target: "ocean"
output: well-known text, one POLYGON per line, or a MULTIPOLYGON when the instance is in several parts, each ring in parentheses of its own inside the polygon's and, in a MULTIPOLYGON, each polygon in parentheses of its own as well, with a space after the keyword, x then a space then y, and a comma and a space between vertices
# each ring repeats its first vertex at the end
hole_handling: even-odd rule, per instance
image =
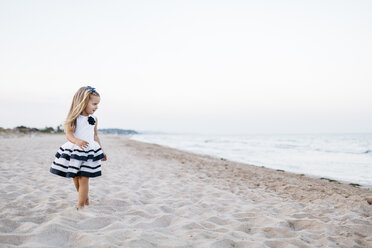
POLYGON ((322 177, 337 180, 341 182, 360 184, 365 187, 372 188, 372 134, 289 134, 285 135, 281 134, 229 135, 206 135, 184 134, 156 134, 146 133, 132 136, 130 139, 167 146, 199 154, 205 154, 234 161, 301 174, 314 177, 322 177))

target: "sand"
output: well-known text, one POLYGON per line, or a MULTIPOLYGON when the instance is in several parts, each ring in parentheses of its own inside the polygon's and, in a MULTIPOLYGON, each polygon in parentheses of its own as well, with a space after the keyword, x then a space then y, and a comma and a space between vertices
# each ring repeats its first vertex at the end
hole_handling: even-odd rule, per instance
POLYGON ((0 137, 0 247, 224 247, 372 247, 372 190, 303 176, 185 152, 157 145, 144 143, 114 136, 104 135, 100 136, 109 160, 103 163, 103 176, 90 180, 90 205, 82 211, 76 211, 77 196, 72 180, 50 174, 49 168, 58 147, 66 141, 64 135, 25 135, 18 137, 6 136, 0 137))

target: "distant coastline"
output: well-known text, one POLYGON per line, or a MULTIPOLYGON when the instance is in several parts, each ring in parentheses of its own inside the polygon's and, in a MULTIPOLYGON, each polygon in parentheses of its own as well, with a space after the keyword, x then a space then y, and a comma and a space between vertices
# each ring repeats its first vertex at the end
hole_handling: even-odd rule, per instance
POLYGON ((56 128, 51 127, 39 128, 31 127, 27 127, 22 125, 14 128, 4 128, 0 127, 0 133, 9 134, 20 134, 43 133, 63 133, 63 130, 61 125, 56 128))
MULTIPOLYGON (((48 134, 57 133, 62 133, 65 131, 62 129, 62 125, 57 126, 56 128, 50 127, 41 128, 29 127, 21 125, 14 128, 4 128, 0 127, 0 133, 7 134, 23 134, 44 133, 50 133, 48 134)), ((115 128, 108 128, 104 129, 98 129, 98 132, 105 134, 119 134, 124 135, 137 134, 141 134, 141 133, 134 130, 130 130, 115 128)))
POLYGON ((128 134, 140 134, 140 133, 134 130, 130 130, 115 128, 108 128, 104 129, 98 129, 98 132, 106 134, 125 134, 123 135, 128 134))

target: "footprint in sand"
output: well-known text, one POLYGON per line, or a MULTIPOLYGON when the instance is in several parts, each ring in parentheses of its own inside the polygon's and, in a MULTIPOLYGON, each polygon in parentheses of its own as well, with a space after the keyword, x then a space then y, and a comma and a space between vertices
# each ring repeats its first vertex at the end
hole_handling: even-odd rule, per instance
POLYGON ((134 227, 143 228, 163 228, 167 227, 171 224, 172 220, 174 217, 171 215, 165 215, 155 219, 154 221, 147 223, 139 223, 134 227))
POLYGON ((306 230, 317 233, 321 233, 327 230, 324 229, 326 229, 324 223, 321 222, 317 220, 303 219, 296 219, 294 220, 287 220, 287 223, 289 227, 290 228, 294 231, 299 231, 306 230))

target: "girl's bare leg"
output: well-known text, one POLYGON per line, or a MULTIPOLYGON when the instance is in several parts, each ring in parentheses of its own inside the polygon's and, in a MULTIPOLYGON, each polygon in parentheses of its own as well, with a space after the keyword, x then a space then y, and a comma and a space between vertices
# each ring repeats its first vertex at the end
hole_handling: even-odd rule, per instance
POLYGON ((77 192, 79 192, 79 179, 78 181, 79 177, 78 175, 77 177, 75 177, 73 178, 74 184, 76 188, 77 192))
MULTIPOLYGON (((77 192, 79 192, 79 176, 75 177, 73 179, 77 192)), ((89 198, 88 196, 85 202, 85 205, 89 205, 89 198)))
POLYGON ((78 180, 79 185, 78 200, 78 209, 80 209, 84 208, 84 206, 88 198, 89 184, 89 177, 80 176, 78 180))

